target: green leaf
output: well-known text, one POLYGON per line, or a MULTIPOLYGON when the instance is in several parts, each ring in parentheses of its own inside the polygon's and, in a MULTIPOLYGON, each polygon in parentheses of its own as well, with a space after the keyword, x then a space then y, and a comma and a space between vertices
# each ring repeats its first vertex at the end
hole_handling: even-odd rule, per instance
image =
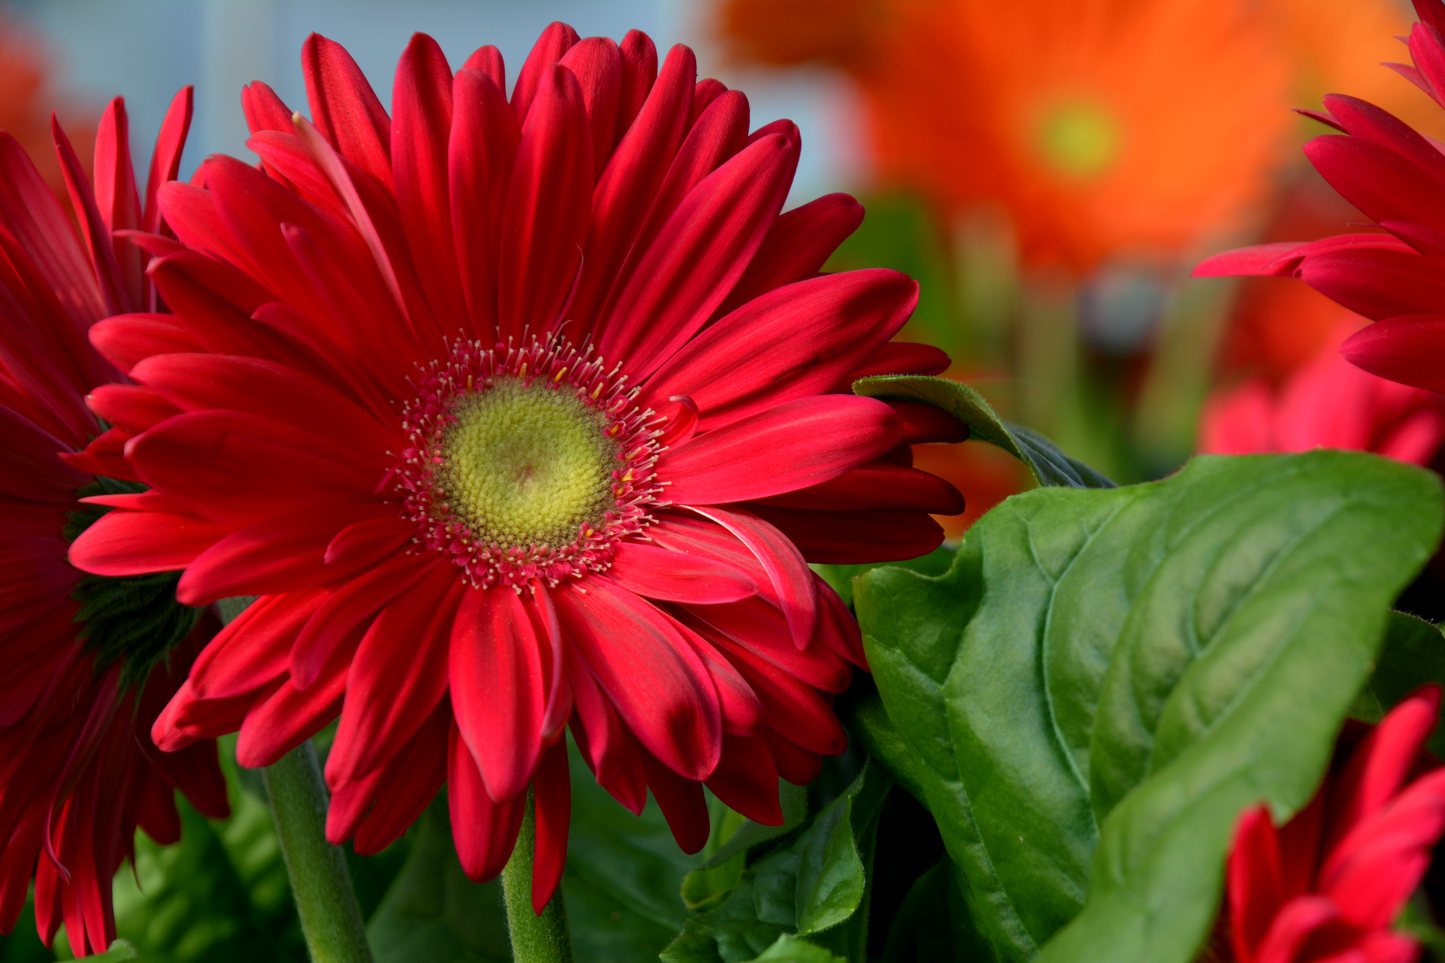
POLYGON ((416 959, 431 963, 502 963, 512 958, 500 882, 474 883, 465 874, 456 855, 450 831, 445 794, 441 795, 428 807, 414 829, 415 838, 405 864, 368 922, 367 934, 377 963, 407 963, 416 959))
POLYGON ((988 442, 1012 454, 1030 468, 1040 485, 1079 488, 1113 488, 1114 483, 1097 471, 1066 455, 1042 435, 1021 426, 1005 424, 979 392, 966 385, 938 377, 907 375, 885 375, 861 379, 853 384, 855 394, 884 399, 920 401, 943 409, 970 426, 970 438, 988 442))
POLYGON ((784 934, 763 953, 756 958, 757 963, 827 963, 847 963, 846 958, 835 955, 825 948, 784 934))
POLYGON ((1007 500, 970 529, 951 571, 936 579, 898 568, 878 568, 855 582, 855 601, 882 702, 917 763, 924 794, 958 870, 970 914, 998 960, 1029 960, 1057 933, 1042 959, 1164 963, 1191 959, 1212 924, 1229 833, 1239 808, 1264 798, 1281 820, 1309 799, 1329 758, 1340 720, 1370 671, 1385 625, 1387 606, 1432 551, 1442 526, 1440 483, 1427 472, 1370 455, 1323 451, 1293 456, 1201 457, 1163 483, 1105 490, 1039 489, 1007 500))
POLYGON ((122 939, 115 939, 105 953, 92 956, 88 958, 99 963, 126 961, 139 959, 139 955, 135 947, 127 941, 122 939))
MULTIPOLYGON (((1426 682, 1445 683, 1445 638, 1437 626, 1402 612, 1391 612, 1379 658, 1369 682, 1362 690, 1351 713, 1367 722, 1378 722, 1388 710, 1398 703, 1415 688, 1426 682)), ((1427 745, 1428 749, 1437 756, 1445 755, 1445 719, 1438 723, 1427 745)))
POLYGON ((814 816, 802 829, 778 844, 746 869, 730 896, 715 910, 688 920, 682 934, 662 953, 663 963, 740 963, 756 959, 811 959, 816 957, 765 956, 786 935, 808 935, 810 939, 782 944, 788 952, 803 953, 800 944, 806 942, 863 963, 867 931, 867 913, 858 910, 866 905, 878 816, 893 781, 885 769, 869 762, 846 790, 814 816))

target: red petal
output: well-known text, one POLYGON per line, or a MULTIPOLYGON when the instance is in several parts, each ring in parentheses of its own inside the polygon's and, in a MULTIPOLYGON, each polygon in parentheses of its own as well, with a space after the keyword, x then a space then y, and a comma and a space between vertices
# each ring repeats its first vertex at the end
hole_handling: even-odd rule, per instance
POLYGON ((507 191, 498 264, 498 302, 499 338, 519 337, 525 328, 537 333, 548 331, 557 320, 574 285, 590 213, 593 178, 591 140, 581 88, 572 72, 555 65, 546 68, 539 79, 535 104, 527 115, 507 191))
POLYGON ((706 802, 701 783, 679 775, 645 752, 642 760, 646 771, 648 785, 680 848, 687 854, 698 853, 706 843, 710 832, 710 822, 706 802))
POLYGON ((520 597, 511 588, 466 589, 450 633, 448 679, 457 724, 476 761, 489 794, 497 802, 509 801, 527 788, 541 751, 541 732, 546 696, 538 634, 520 597))
POLYGON ((266 596, 253 603, 217 634, 197 658, 191 669, 188 683, 194 699, 219 700, 242 695, 261 688, 286 673, 292 645, 301 629, 329 592, 325 589, 266 596))
POLYGON ((519 73, 510 101, 520 124, 529 116, 533 102, 546 82, 547 68, 558 62, 569 49, 580 40, 573 27, 559 21, 548 25, 533 46, 519 73))
POLYGON ((184 500, 217 521, 243 525, 265 517, 322 506, 375 503, 373 492, 382 473, 347 448, 272 421, 234 411, 199 411, 176 416, 128 442, 127 455, 140 477, 150 486, 184 500))
POLYGON ((564 585, 553 593, 566 631, 597 680, 638 740, 668 766, 691 778, 703 778, 715 767, 722 733, 720 705, 704 664, 673 625, 648 603, 599 576, 581 583, 564 585))
POLYGON ((442 562, 432 557, 403 555, 379 566, 340 586, 316 611, 298 637, 292 652, 291 673, 293 683, 300 689, 308 688, 323 669, 337 645, 399 594, 407 590, 442 562))
POLYGON ((814 589, 814 575, 795 546, 774 527, 750 512, 742 510, 729 511, 717 508, 693 508, 695 512, 719 524, 739 539, 754 555, 766 571, 775 591, 778 605, 785 615, 797 648, 804 648, 813 634, 817 612, 817 599, 814 589))
POLYGON ((779 215, 772 224, 749 265, 719 309, 725 315, 749 301, 781 286, 808 279, 817 274, 839 245, 858 228, 864 218, 864 208, 851 195, 837 193, 824 196, 779 215))
POLYGON ((1340 348, 1341 353, 1352 363, 1368 372, 1390 380, 1434 391, 1445 391, 1445 315, 1416 315, 1390 318, 1362 328, 1344 341, 1340 348))
POLYGON ((782 825, 784 819, 779 798, 778 771, 767 742, 762 736, 726 735, 718 767, 704 784, 729 807, 757 823, 774 826, 782 825))
POLYGON ((131 370, 131 376, 183 410, 236 410, 275 421, 326 439, 345 439, 346 447, 379 464, 389 463, 385 451, 399 450, 403 440, 364 409, 329 386, 298 371, 268 360, 222 355, 170 354, 143 360, 131 370))
POLYGON ((616 143, 617 137, 617 109, 622 77, 622 54, 617 44, 606 37, 590 37, 575 43, 560 59, 561 65, 572 71, 580 83, 588 116, 593 150, 593 169, 597 174, 602 171, 616 143))
POLYGON ((447 642, 464 587, 457 569, 444 563, 432 569, 422 582, 391 602, 374 621, 361 642, 349 670, 346 695, 337 734, 326 764, 327 782, 334 787, 356 779, 387 762, 416 733, 445 695, 447 683, 447 642))
POLYGON ((214 523, 197 516, 156 512, 133 512, 116 510, 108 513, 92 525, 70 545, 69 562, 82 570, 101 575, 118 576, 182 569, 209 547, 232 532, 232 527, 214 523))
POLYGON ((1304 146, 1304 153, 1319 172, 1343 197, 1375 221, 1398 220, 1445 226, 1445 199, 1441 199, 1430 174, 1410 159, 1385 146, 1356 137, 1326 135, 1313 139, 1304 146))
POLYGON ((378 854, 403 834, 416 820, 442 787, 446 779, 448 766, 448 734, 451 718, 444 703, 432 715, 403 750, 397 753, 380 771, 379 787, 372 808, 355 831, 355 850, 359 855, 378 854))
POLYGON ((1397 792, 1414 765, 1438 718, 1442 695, 1441 686, 1430 684, 1418 688, 1391 710, 1355 749, 1347 765, 1334 782, 1327 809, 1323 848, 1328 854, 1359 824, 1377 814, 1397 792))
POLYGON ((709 327, 673 355, 645 385, 644 396, 649 406, 660 409, 659 400, 683 393, 692 398, 701 411, 703 428, 714 428, 744 418, 781 402, 815 395, 826 390, 881 348, 907 320, 917 302, 918 283, 897 272, 878 269, 831 275, 793 284, 757 298, 709 327))
POLYGON ((340 711, 352 652, 343 647, 335 651, 315 681, 305 690, 297 689, 294 680, 287 679, 271 694, 253 705, 240 727, 236 748, 237 761, 240 765, 255 768, 269 765, 326 726, 340 711))
POLYGON ((513 850, 525 811, 526 797, 521 794, 505 804, 494 803, 487 793, 470 751, 466 746, 454 724, 450 730, 448 760, 448 798, 453 839, 462 867, 470 879, 479 882, 493 878, 501 872, 513 850))
POLYGON ((854 469, 828 482, 762 500, 767 505, 828 511, 847 511, 881 509, 923 511, 931 514, 956 515, 964 510, 964 498, 949 482, 923 471, 882 461, 875 461, 854 469))
POLYGON ((604 358, 617 359, 634 378, 647 377, 700 329, 740 277, 786 197, 796 159, 792 143, 780 136, 759 140, 723 164, 690 192, 659 232, 614 301, 610 296, 599 327, 599 351, 604 358))
POLYGON ((830 512, 752 504, 753 511, 782 531, 810 563, 833 564, 861 564, 906 560, 928 554, 943 542, 944 530, 926 513, 905 511, 866 511, 830 512))
POLYGON ((780 404, 750 418, 695 436, 691 441, 663 453, 657 463, 657 477, 669 483, 665 497, 680 505, 708 505, 762 498, 824 482, 876 457, 896 444, 902 433, 895 413, 887 405, 874 399, 834 395, 803 398, 780 404))
POLYGON ((316 507, 296 514, 273 516, 236 531, 214 543, 189 564, 176 589, 176 598, 185 604, 202 605, 226 597, 296 591, 349 575, 359 566, 326 565, 326 549, 339 530, 361 517, 380 513, 393 514, 394 508, 383 505, 363 507, 345 505, 337 507, 316 507))
POLYGON ((386 186, 391 186, 390 120, 362 72, 344 48, 332 41, 313 32, 303 44, 302 58, 312 122, 342 156, 386 186))
POLYGON ((1278 836, 1266 805, 1257 805, 1240 813, 1235 829, 1227 866, 1227 888, 1230 916, 1230 934, 1236 958, 1243 961, 1255 959, 1255 952, 1284 901, 1282 869, 1278 836))
POLYGON ((247 120, 248 128, 253 135, 265 131, 275 131, 290 132, 292 128, 291 118, 292 112, 268 84, 258 80, 250 83, 243 87, 241 96, 243 113, 247 120))
POLYGON ((639 815, 646 803, 647 795, 645 776, 641 764, 641 749, 612 704, 600 689, 594 675, 574 647, 569 647, 568 669, 576 711, 572 720, 572 730, 584 757, 595 773, 598 783, 631 812, 639 815))
POLYGON ((640 31, 633 29, 625 35, 619 46, 622 58, 622 71, 617 118, 617 139, 621 139, 637 117, 657 77, 658 65, 656 50, 650 38, 640 31))
POLYGON ((431 37, 415 33, 398 63, 392 99, 391 157, 398 206, 411 254, 432 311, 440 318, 462 318, 466 311, 453 236, 448 174, 448 143, 453 119, 452 72, 441 49, 431 37))
POLYGON ((1191 272, 1191 277, 1222 277, 1246 275, 1269 276, 1291 276, 1306 245, 1300 242, 1278 242, 1230 250, 1209 257, 1199 263, 1191 272))
POLYGON ((111 317, 97 323, 90 328, 90 342, 113 364, 123 372, 128 372, 138 362, 150 356, 178 352, 198 352, 204 347, 174 316, 159 314, 131 314, 111 317))
POLYGON ((697 603, 716 603, 733 601, 755 594, 758 586, 746 574, 724 563, 703 558, 697 558, 641 543, 628 541, 619 544, 607 575, 622 588, 648 598, 697 603))
POLYGON ((464 69, 455 75, 453 92, 454 110, 448 157, 452 226, 473 333, 487 345, 495 337, 497 321, 497 262, 504 203, 521 134, 501 87, 482 73, 464 69))
POLYGON ((462 69, 477 72, 487 77, 500 91, 506 88, 506 74, 504 58, 498 48, 493 45, 484 45, 472 53, 465 62, 462 69))
MULTIPOLYGON (((669 54, 655 85, 649 81, 650 90, 634 123, 627 127, 608 165, 599 178, 592 199, 592 222, 586 241, 581 274, 569 317, 578 324, 573 336, 578 341, 593 330, 596 316, 618 276, 649 208, 687 130, 697 64, 691 49, 677 44, 669 54)), ((622 43, 624 58, 624 92, 645 75, 649 53, 654 73, 656 60, 649 41, 629 46, 630 34, 622 43)), ((626 103, 620 101, 619 123, 626 103)))
POLYGON ((539 915, 557 890, 566 863, 567 841, 571 810, 570 782, 568 770, 566 740, 558 739, 543 755, 534 779, 536 824, 531 898, 534 911, 539 915))

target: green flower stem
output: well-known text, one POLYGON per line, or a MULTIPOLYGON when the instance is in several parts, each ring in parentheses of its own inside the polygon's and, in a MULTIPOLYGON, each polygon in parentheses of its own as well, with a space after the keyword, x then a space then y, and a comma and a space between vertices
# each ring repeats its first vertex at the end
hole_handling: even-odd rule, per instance
POLYGON ((307 946, 313 963, 370 963, 373 959, 342 851, 326 841, 325 828, 328 795, 315 751, 309 739, 263 771, 265 785, 307 946))
POLYGON ((514 850, 502 873, 502 880, 514 963, 570 963, 573 959, 563 898, 560 888, 538 916, 534 911, 531 898, 532 882, 532 862, 535 846, 535 799, 529 787, 525 815, 514 850))

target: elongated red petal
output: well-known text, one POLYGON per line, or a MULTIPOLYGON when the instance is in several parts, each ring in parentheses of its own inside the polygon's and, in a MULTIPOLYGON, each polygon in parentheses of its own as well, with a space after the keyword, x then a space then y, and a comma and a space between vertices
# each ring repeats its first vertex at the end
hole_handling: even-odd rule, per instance
POLYGON ((697 436, 658 458, 657 475, 670 483, 667 496, 682 505, 708 505, 762 498, 815 484, 837 477, 894 446, 902 434, 896 414, 887 405, 874 399, 834 395, 803 398, 773 407, 756 416, 697 436))
POLYGON ((328 784, 335 787, 369 773, 395 755, 427 719, 446 693, 447 640, 462 592, 462 583, 450 565, 435 566, 422 582, 387 605, 363 638, 350 667, 346 696, 336 737, 325 767, 328 784))
POLYGON ((554 594, 564 626, 602 688, 641 743, 673 770, 691 779, 703 779, 715 766, 722 741, 721 711, 716 693, 702 661, 666 619, 649 604, 600 577, 587 580, 587 585, 562 585, 554 594))
POLYGON ((540 914, 557 890, 566 864, 567 842, 571 810, 570 781, 568 770, 566 740, 558 739, 544 753, 535 775, 534 786, 536 820, 531 899, 535 913, 540 914))
POLYGON ((81 570, 109 576, 133 575, 184 568, 211 545, 230 534, 233 529, 193 515, 156 512, 133 512, 116 510, 108 513, 88 528, 71 544, 69 555, 70 562, 81 570))
POLYGON ((488 344, 496 337, 497 313, 497 263, 503 215, 512 170, 521 132, 500 85, 483 73, 463 68, 454 79, 452 128, 448 145, 449 184, 453 232, 467 306, 472 322, 473 335, 488 344))
POLYGON ((525 811, 526 797, 522 794, 503 804, 494 803, 487 793, 474 760, 454 723, 449 738, 447 782, 450 817, 453 838, 461 864, 468 877, 479 882, 493 878, 501 872, 513 850, 525 811))
POLYGON ((746 574, 724 563, 675 553, 639 542, 624 542, 619 545, 608 573, 610 578, 623 588, 648 598, 697 603, 717 603, 734 601, 754 594, 758 587, 746 574))
POLYGON ((409 247, 432 311, 442 318, 461 318, 466 312, 452 229, 448 165, 449 139, 453 121, 452 72, 437 42, 424 34, 414 34, 398 64, 392 98, 391 158, 398 206, 409 247))
POLYGON ((541 71, 536 97, 522 130, 502 219, 502 238, 498 267, 498 312, 500 340, 520 336, 525 327, 536 333, 549 330, 558 318, 573 286, 581 256, 581 244, 586 235, 593 183, 591 139, 582 91, 573 73, 555 64, 541 71))
POLYGON ((385 186, 391 185, 390 140, 390 119, 360 69, 343 47, 313 32, 303 46, 302 59, 312 120, 339 153, 385 186))
POLYGON ((897 272, 878 269, 843 273, 791 284, 756 299, 716 322, 678 351, 646 384, 645 395, 652 407, 671 395, 686 394, 698 405, 703 427, 718 427, 753 415, 783 401, 824 392, 884 345, 906 322, 917 302, 918 283, 897 272))
POLYGON ((466 589, 450 633, 448 681, 457 724, 476 761, 487 791, 494 801, 505 802, 526 789, 541 752, 541 733, 546 697, 538 636, 523 601, 510 588, 466 589))

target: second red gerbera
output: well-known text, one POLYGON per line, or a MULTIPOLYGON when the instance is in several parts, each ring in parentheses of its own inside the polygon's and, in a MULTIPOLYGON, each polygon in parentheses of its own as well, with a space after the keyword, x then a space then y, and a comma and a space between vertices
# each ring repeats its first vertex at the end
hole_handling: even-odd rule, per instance
POLYGON ((314 35, 303 51, 313 123, 294 117, 262 83, 243 98, 263 169, 213 157, 193 184, 167 187, 161 204, 181 243, 150 237, 151 275, 176 318, 137 314, 107 320, 92 338, 137 384, 96 392, 93 409, 127 435, 125 458, 150 492, 101 498, 113 510, 75 542, 71 558, 85 570, 116 575, 185 567, 177 594, 192 605, 237 594, 261 597, 208 647, 154 730, 164 748, 237 728, 242 763, 265 765, 341 715, 325 774, 334 794, 327 834, 373 852, 397 837, 446 782, 461 862, 473 877, 495 876, 509 856, 531 784, 538 812, 534 906, 550 899, 562 871, 570 801, 562 727, 569 725, 602 786, 636 812, 651 789, 684 849, 700 849, 709 831, 702 785, 756 821, 779 823, 777 776, 805 784, 847 739, 830 706, 864 656, 849 612, 805 563, 894 560, 929 552, 943 537, 928 513, 957 513, 963 501, 949 484, 909 467, 911 443, 959 438, 962 426, 931 408, 851 396, 850 381, 872 372, 937 373, 947 360, 930 348, 888 343, 915 306, 915 282, 884 270, 818 276, 819 266, 862 217, 853 199, 836 194, 780 214, 798 158, 798 129, 784 120, 750 132, 747 98, 696 75, 692 51, 676 46, 658 72, 651 41, 634 31, 619 44, 553 24, 532 49, 508 101, 501 55, 483 46, 455 74, 432 39, 416 35, 399 64, 389 118, 347 53, 314 35))

